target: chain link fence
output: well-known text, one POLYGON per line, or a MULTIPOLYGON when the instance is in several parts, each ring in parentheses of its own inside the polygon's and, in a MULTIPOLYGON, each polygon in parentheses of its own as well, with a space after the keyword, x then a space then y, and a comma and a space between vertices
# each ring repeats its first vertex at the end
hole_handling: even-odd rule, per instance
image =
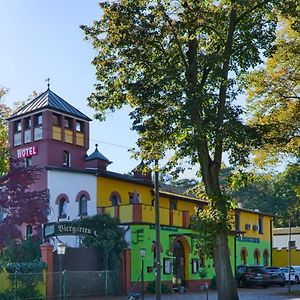
POLYGON ((122 294, 122 285, 120 273, 112 271, 62 271, 64 272, 44 273, 17 273, 12 274, 6 273, 0 273, 0 300, 21 300, 56 299, 60 300, 91 299, 99 299, 105 295, 118 295, 122 294))

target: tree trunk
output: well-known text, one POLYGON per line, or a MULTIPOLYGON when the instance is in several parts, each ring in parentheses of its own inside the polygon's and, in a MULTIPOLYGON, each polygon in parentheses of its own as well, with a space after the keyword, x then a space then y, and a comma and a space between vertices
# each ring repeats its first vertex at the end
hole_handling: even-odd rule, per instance
POLYGON ((228 240, 226 232, 219 232, 216 237, 215 247, 213 256, 215 268, 217 285, 218 300, 238 300, 239 298, 237 291, 237 289, 232 270, 229 257, 229 253, 228 240))

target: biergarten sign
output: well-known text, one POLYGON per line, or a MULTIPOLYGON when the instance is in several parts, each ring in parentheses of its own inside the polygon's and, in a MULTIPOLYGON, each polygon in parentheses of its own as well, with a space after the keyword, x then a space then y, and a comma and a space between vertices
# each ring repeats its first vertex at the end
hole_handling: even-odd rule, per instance
POLYGON ((97 235, 96 231, 95 229, 84 226, 83 226, 77 222, 65 221, 67 222, 56 222, 48 223, 43 225, 43 234, 44 238, 63 235, 74 235, 96 237, 97 235))

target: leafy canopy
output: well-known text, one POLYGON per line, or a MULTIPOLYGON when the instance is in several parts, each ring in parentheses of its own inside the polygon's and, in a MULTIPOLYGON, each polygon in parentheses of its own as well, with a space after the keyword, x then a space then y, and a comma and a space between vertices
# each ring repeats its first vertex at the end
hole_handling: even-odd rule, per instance
POLYGON ((83 245, 97 249, 102 253, 103 259, 103 269, 115 270, 119 265, 120 260, 120 256, 124 248, 126 248, 127 244, 125 240, 125 232, 123 228, 119 226, 121 224, 117 218, 113 218, 107 214, 99 214, 94 216, 85 218, 80 221, 82 226, 86 226, 95 229, 97 234, 96 238, 92 237, 85 237, 83 241, 83 245))
POLYGON ((293 159, 299 159, 300 157, 300 67, 300 31, 293 30, 291 24, 294 24, 293 19, 281 19, 275 43, 276 50, 272 56, 267 59, 265 68, 253 71, 248 77, 248 108, 251 115, 249 122, 252 126, 256 126, 262 133, 264 142, 258 151, 255 151, 255 162, 261 166, 267 163, 273 164, 293 159))

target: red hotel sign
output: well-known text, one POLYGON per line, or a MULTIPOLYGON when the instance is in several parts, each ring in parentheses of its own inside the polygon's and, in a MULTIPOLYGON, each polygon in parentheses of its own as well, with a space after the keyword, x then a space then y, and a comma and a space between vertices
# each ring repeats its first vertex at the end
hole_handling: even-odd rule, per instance
POLYGON ((17 150, 17 158, 23 158, 30 157, 36 155, 37 155, 38 151, 37 153, 37 147, 35 146, 31 146, 33 147, 24 148, 17 150))

